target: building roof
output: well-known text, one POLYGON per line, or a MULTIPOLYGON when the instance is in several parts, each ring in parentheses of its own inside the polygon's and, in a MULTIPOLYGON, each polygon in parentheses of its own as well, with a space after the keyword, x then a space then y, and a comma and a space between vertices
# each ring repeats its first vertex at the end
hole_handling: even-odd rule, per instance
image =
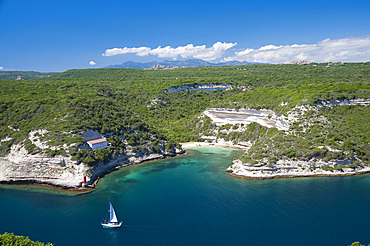
POLYGON ((101 139, 97 139, 89 141, 88 142, 88 143, 93 144, 95 144, 104 142, 108 141, 104 138, 99 138, 101 139))

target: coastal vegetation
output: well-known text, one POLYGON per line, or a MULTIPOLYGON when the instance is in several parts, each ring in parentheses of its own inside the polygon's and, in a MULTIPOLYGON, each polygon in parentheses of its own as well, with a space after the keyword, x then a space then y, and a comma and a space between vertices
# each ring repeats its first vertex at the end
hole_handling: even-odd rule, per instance
POLYGON ((109 68, 99 69, 71 70, 45 78, 22 80, 0 80, 0 155, 4 156, 8 154, 12 146, 19 144, 24 146, 30 154, 44 153, 50 156, 58 155, 73 156, 73 158, 91 166, 110 160, 129 151, 142 154, 170 151, 180 147, 179 142, 204 141, 204 135, 235 142, 248 141, 253 143, 252 147, 240 158, 244 161, 256 164, 274 162, 280 159, 307 160, 314 159, 335 160, 356 159, 350 165, 368 164, 370 156, 369 140, 370 136, 370 111, 368 107, 360 105, 328 107, 316 107, 320 101, 359 99, 370 99, 370 63, 346 63, 328 67, 324 64, 296 65, 257 65, 218 67, 202 67, 167 70, 145 70, 109 68), (287 132, 274 128, 268 128, 255 123, 247 125, 215 125, 210 118, 201 114, 208 108, 227 108, 236 109, 247 108, 272 110, 279 116, 292 112, 299 105, 308 105, 312 107, 302 113, 297 113, 296 119, 287 132), (95 151, 76 147, 85 144, 80 134, 90 128, 108 136, 111 148, 95 151), (226 84, 232 88, 228 90, 166 92, 169 88, 182 86, 209 85, 226 84), (29 133, 44 128, 47 132, 38 136, 40 140, 48 144, 47 148, 42 149, 29 139, 29 133))
POLYGON ((50 246, 54 245, 50 243, 45 244, 38 241, 35 242, 29 239, 28 237, 15 235, 13 233, 9 233, 5 232, 4 234, 0 234, 0 245, 7 246, 50 246))
MULTIPOLYGON (((366 246, 364 245, 359 242, 354 242, 350 245, 347 246, 366 246)), ((370 244, 368 245, 370 246, 370 244)))
POLYGON ((297 120, 290 128, 290 135, 283 131, 278 131, 274 128, 270 129, 254 124, 250 124, 247 131, 241 133, 235 132, 221 137, 230 140, 249 139, 255 142, 251 148, 242 158, 243 161, 248 162, 254 161, 255 164, 259 164, 263 159, 268 159, 268 162, 275 162, 280 159, 286 158, 296 160, 306 161, 314 159, 321 159, 326 161, 352 159, 356 157, 357 161, 351 163, 351 167, 354 167, 361 162, 368 163, 370 159, 370 148, 369 143, 370 135, 369 126, 363 123, 370 121, 370 112, 368 106, 344 106, 340 107, 332 107, 328 108, 324 107, 309 111, 305 114, 301 115, 297 120), (251 137, 245 135, 250 133, 251 137))

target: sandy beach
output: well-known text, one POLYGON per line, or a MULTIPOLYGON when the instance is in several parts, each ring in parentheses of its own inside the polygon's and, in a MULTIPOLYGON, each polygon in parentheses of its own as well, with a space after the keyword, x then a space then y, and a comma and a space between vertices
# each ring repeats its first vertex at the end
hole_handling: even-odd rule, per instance
POLYGON ((179 143, 181 144, 183 149, 187 149, 205 146, 216 146, 227 147, 243 149, 247 150, 250 148, 251 144, 248 142, 236 144, 232 143, 232 141, 217 140, 219 141, 217 142, 193 142, 179 143))

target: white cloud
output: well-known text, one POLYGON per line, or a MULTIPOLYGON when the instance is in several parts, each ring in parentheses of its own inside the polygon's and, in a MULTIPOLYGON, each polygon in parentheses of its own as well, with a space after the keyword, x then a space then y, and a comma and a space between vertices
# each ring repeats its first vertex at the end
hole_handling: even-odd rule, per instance
POLYGON ((96 63, 95 62, 91 60, 89 63, 91 65, 96 65, 96 63))
POLYGON ((4 69, 4 68, 0 66, 0 70, 4 69))
POLYGON ((185 46, 179 46, 175 48, 170 46, 162 47, 160 46, 154 49, 147 47, 139 47, 127 48, 129 47, 107 49, 103 55, 104 56, 113 56, 115 55, 132 53, 138 56, 145 56, 152 55, 157 56, 161 58, 172 58, 174 59, 179 57, 184 58, 194 58, 206 60, 214 60, 222 57, 223 53, 237 44, 238 43, 224 43, 218 42, 213 44, 213 46, 208 48, 204 45, 198 46, 194 46, 193 44, 189 44, 185 46))
POLYGON ((267 63, 284 63, 296 60, 307 60, 317 62, 339 61, 348 62, 365 62, 370 61, 370 35, 362 37, 351 37, 335 40, 326 39, 315 44, 307 44, 279 45, 281 46, 270 45, 264 46, 258 49, 246 49, 235 53, 235 56, 224 58, 223 61, 243 61, 267 63))

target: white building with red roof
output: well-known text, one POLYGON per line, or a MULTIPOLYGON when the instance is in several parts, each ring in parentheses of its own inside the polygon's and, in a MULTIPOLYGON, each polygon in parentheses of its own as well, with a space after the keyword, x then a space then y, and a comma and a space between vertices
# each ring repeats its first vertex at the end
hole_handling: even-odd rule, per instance
POLYGON ((97 131, 91 130, 89 130, 82 134, 82 135, 85 139, 92 150, 109 147, 108 146, 108 144, 106 138, 105 138, 97 131))
POLYGON ((105 148, 109 146, 108 145, 106 138, 102 137, 103 138, 93 140, 87 141, 87 143, 93 150, 101 148, 105 148))

